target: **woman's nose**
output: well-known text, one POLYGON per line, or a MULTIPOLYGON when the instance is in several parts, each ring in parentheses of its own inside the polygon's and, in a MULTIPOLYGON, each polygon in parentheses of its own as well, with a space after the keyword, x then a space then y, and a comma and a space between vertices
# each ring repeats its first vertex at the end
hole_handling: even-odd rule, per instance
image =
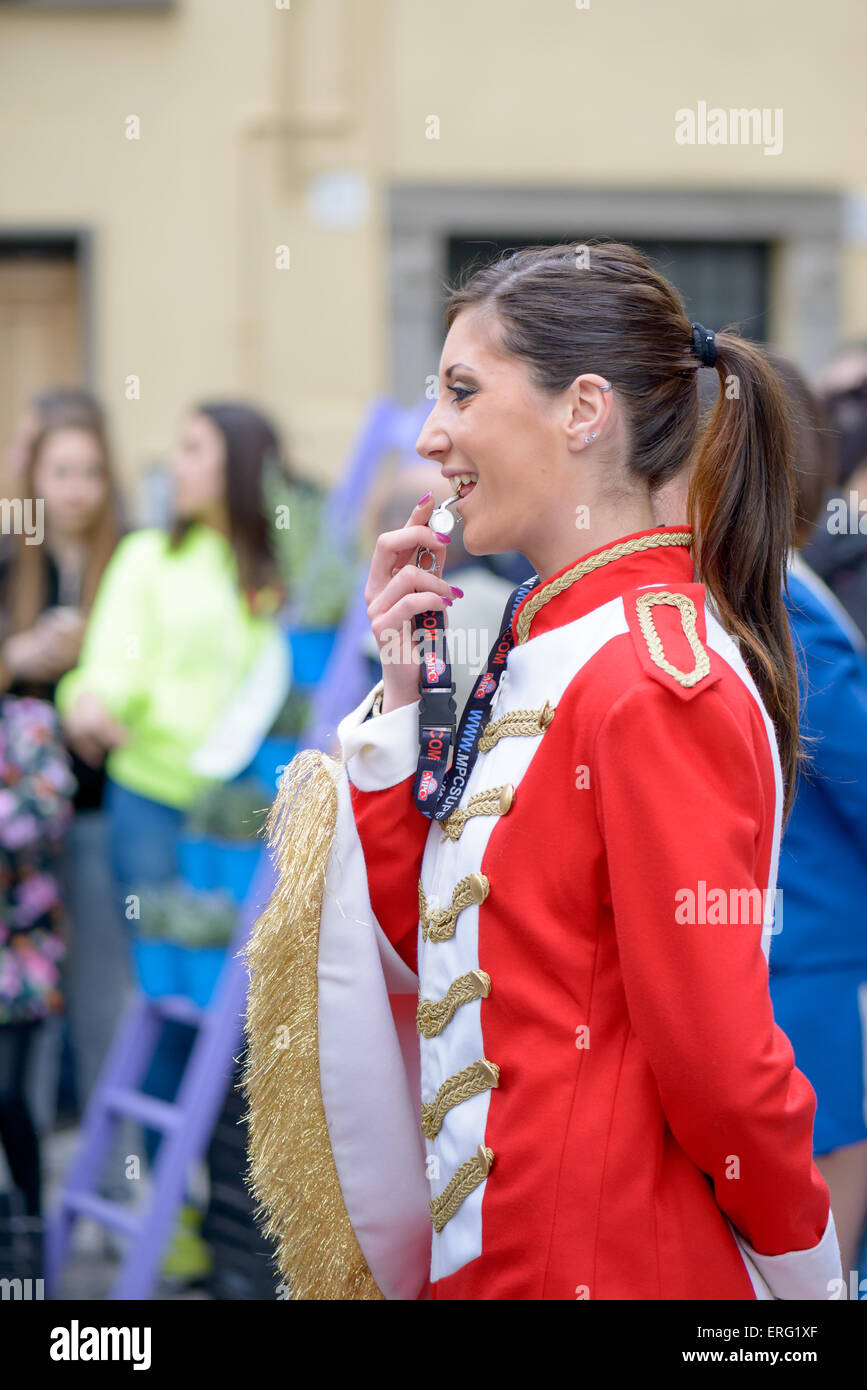
POLYGON ((438 410, 439 402, 436 402, 432 410, 424 424, 416 442, 416 451, 420 456, 437 461, 449 448, 448 436, 438 423, 438 410))

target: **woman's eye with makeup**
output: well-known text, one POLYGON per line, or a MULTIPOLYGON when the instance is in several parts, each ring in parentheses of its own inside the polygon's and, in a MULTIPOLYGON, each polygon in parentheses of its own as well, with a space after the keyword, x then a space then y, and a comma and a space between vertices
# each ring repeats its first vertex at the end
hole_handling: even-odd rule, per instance
POLYGON ((448 388, 454 395, 456 399, 455 403, 461 403, 466 399, 476 393, 474 389, 463 388, 454 386, 448 388))

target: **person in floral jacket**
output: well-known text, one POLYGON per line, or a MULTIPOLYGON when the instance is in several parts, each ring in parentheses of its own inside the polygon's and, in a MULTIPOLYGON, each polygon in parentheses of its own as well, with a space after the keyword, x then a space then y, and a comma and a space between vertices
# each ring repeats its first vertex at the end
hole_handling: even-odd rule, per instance
POLYGON ((40 1215, 39 1139, 25 1096, 24 1077, 37 1030, 45 1017, 63 1010, 59 970, 66 951, 59 883, 56 873, 56 854, 71 816, 71 799, 76 786, 61 739, 54 707, 38 699, 7 697, 0 700, 0 1133, 13 1183, 21 1191, 28 1216, 40 1215))

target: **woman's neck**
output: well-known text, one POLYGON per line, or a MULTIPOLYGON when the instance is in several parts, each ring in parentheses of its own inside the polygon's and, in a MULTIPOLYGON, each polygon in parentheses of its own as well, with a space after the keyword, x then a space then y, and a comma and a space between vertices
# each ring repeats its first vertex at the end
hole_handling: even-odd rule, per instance
POLYGON ((574 517, 563 507, 563 517, 549 533, 523 551, 539 578, 546 579, 587 554, 630 534, 655 528, 665 523, 656 519, 649 495, 641 495, 595 503, 584 508, 576 507, 574 517))
POLYGON ((58 568, 66 573, 81 573, 84 568, 86 556, 86 542, 79 533, 64 533, 48 526, 46 530, 46 546, 58 568))
POLYGON ((230 528, 228 508, 224 502, 214 504, 194 519, 227 538, 230 534, 230 528))

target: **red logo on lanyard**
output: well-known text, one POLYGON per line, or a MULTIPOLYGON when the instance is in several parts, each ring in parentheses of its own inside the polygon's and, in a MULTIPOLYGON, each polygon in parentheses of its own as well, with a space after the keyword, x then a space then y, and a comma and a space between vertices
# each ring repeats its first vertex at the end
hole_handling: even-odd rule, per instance
POLYGON ((474 698, 481 698, 491 691, 495 685, 495 681, 493 676, 490 672, 486 672, 480 680, 474 692, 474 698))
POLYGON ((426 769, 422 774, 419 785, 418 795, 420 800, 425 800, 436 790, 438 783, 432 772, 426 769))
POLYGON ((445 665, 443 661, 437 658, 431 653, 425 654, 425 662, 426 672, 429 684, 435 683, 437 677, 443 673, 445 669, 445 665))

